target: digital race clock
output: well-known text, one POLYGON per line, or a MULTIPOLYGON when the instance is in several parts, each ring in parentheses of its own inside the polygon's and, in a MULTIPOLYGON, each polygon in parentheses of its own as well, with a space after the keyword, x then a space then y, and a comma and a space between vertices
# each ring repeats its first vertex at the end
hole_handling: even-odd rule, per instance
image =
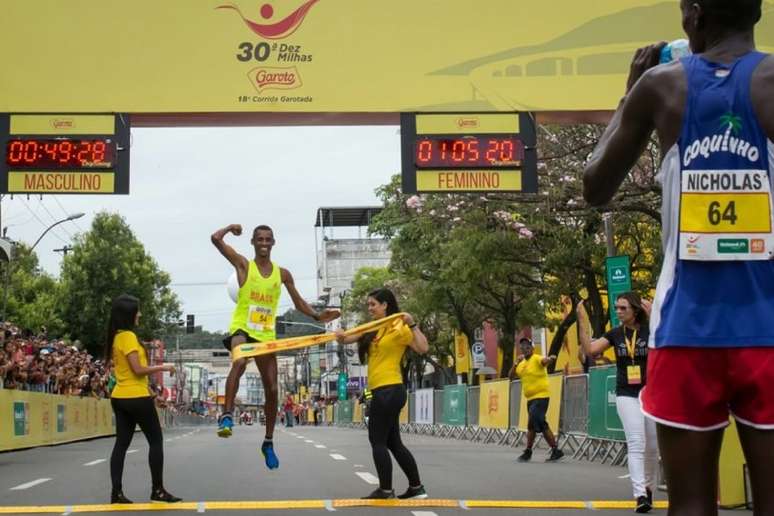
POLYGON ((417 168, 478 168, 519 167, 524 157, 524 144, 518 137, 494 135, 484 136, 476 136, 453 137, 443 136, 420 136, 416 138, 414 163, 417 168))
POLYGON ((0 114, 0 148, 5 153, 0 163, 0 193, 72 194, 129 194, 129 143, 130 129, 127 115, 110 114, 0 114))
POLYGON ((404 193, 443 192, 454 193, 477 192, 504 192, 537 193, 537 167, 535 123, 530 113, 429 113, 425 114, 403 113, 401 117, 402 189, 404 193))
POLYGON ((49 139, 13 138, 6 143, 6 165, 10 168, 71 169, 88 168, 110 168, 114 164, 116 152, 115 142, 111 138, 89 139, 75 139, 71 138, 49 139))

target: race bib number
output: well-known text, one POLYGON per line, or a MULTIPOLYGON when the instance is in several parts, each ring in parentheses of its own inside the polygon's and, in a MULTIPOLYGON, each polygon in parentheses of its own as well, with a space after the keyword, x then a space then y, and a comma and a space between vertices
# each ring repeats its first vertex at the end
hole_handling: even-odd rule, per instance
POLYGON ((638 385, 642 384, 641 368, 638 364, 633 366, 627 366, 627 379, 629 385, 638 385))
POLYGON ((680 200, 679 245, 679 258, 685 260, 713 261, 768 260, 774 256, 774 237, 772 225, 772 206, 770 182, 766 170, 683 170, 682 175, 680 200))
POLYGON ((257 331, 272 330, 274 327, 274 318, 271 309, 256 305, 249 305, 248 318, 246 324, 249 329, 257 331))

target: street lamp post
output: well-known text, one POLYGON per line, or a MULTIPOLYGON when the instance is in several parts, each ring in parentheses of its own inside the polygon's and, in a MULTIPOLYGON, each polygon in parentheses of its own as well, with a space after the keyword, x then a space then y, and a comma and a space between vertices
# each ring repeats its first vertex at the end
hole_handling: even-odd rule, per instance
POLYGON ((30 249, 31 252, 47 233, 54 227, 62 223, 74 220, 83 217, 85 214, 81 212, 72 214, 66 218, 58 221, 48 227, 40 236, 35 242, 30 249))
MULTIPOLYGON (((7 301, 11 275, 12 261, 9 255, 9 258, 6 270, 5 286, 3 296, 3 301, 2 318, 4 322, 7 314, 7 301)), ((34 243, 30 249, 30 253, 48 232, 54 227, 62 223, 74 220, 83 217, 85 214, 81 212, 70 215, 64 219, 58 221, 46 228, 40 236, 34 243)))

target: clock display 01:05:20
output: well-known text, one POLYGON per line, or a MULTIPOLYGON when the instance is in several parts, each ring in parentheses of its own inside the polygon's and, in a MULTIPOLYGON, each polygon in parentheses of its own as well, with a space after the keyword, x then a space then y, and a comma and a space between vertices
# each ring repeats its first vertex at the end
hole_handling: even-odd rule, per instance
POLYGON ((430 135, 417 136, 414 147, 414 163, 417 168, 493 168, 520 166, 524 156, 524 145, 518 137, 512 136, 470 136, 455 138, 430 135))
POLYGON ((110 138, 96 139, 37 139, 17 138, 8 141, 5 150, 6 164, 9 168, 18 169, 22 168, 57 169, 107 168, 112 167, 115 160, 116 150, 115 144, 110 138))

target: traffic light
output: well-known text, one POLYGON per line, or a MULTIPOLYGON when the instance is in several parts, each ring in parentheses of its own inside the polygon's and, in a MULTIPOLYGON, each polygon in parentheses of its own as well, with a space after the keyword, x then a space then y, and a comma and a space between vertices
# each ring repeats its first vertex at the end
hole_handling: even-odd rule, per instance
POLYGON ((194 319, 194 315, 189 313, 186 317, 186 333, 189 334, 193 334, 194 332, 194 328, 195 324, 194 319))

